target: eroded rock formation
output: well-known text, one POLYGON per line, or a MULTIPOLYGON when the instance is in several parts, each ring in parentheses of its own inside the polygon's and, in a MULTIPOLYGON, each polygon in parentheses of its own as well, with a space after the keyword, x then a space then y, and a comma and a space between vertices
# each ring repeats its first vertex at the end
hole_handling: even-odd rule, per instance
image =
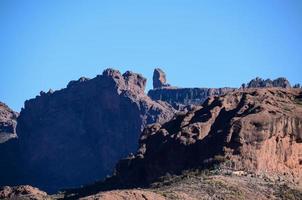
POLYGON ((232 169, 254 172, 258 174, 262 173, 277 177, 283 177, 296 184, 301 184, 302 162, 302 89, 297 89, 268 88, 266 89, 248 89, 235 91, 222 96, 211 97, 204 103, 202 108, 198 108, 178 115, 170 121, 162 124, 158 123, 148 126, 141 135, 139 148, 136 155, 120 161, 116 169, 116 175, 111 179, 126 187, 128 183, 135 185, 147 184, 168 173, 176 174, 186 169, 199 168, 206 168, 215 164, 220 164, 232 169))
POLYGON ((18 113, 17 113, 12 110, 5 104, 1 102, 0 103, 0 144, 5 142, 12 138, 16 138, 17 137, 16 130, 17 121, 18 113))
POLYGON ((65 89, 53 92, 42 92, 36 98, 26 101, 18 119, 17 131, 18 135, 18 147, 21 153, 20 176, 18 182, 35 186, 47 191, 54 192, 61 188, 73 187, 93 182, 110 174, 113 167, 118 160, 137 148, 137 141, 141 131, 146 124, 168 120, 174 115, 174 109, 166 103, 153 101, 144 92, 146 80, 143 76, 128 71, 122 75, 118 70, 108 69, 94 79, 81 78, 77 81, 71 81, 65 89))
POLYGON ((35 188, 31 186, 26 185, 22 185, 22 186, 9 187, 7 186, 0 188, 0 199, 14 199, 19 200, 17 199, 28 200, 43 200, 50 199, 52 198, 48 197, 47 193, 39 190, 38 188, 35 188))
POLYGON ((253 79, 247 84, 246 85, 244 84, 245 87, 250 88, 257 88, 274 87, 287 88, 291 88, 291 85, 287 79, 282 77, 278 78, 274 80, 268 79, 265 80, 258 77, 254 78, 256 79, 253 79))
POLYGON ((153 76, 153 87, 154 89, 168 87, 171 85, 167 84, 166 75, 164 71, 159 68, 155 68, 157 69, 154 69, 153 76))
POLYGON ((166 83, 166 76, 162 69, 156 68, 153 74, 153 90, 149 90, 148 95, 154 100, 160 100, 166 102, 170 104, 175 108, 179 110, 183 110, 186 106, 193 105, 201 105, 209 96, 218 95, 222 95, 235 90, 234 88, 226 88, 228 87, 222 88, 185 88, 173 87, 166 83))

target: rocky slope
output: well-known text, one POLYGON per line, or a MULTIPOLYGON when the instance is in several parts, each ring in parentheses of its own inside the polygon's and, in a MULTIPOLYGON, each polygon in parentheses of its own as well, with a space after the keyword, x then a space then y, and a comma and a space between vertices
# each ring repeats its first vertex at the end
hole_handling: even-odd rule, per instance
MULTIPOLYGON (((166 103, 153 101, 144 92, 146 79, 140 75, 128 71, 124 74, 112 69, 106 69, 103 74, 92 79, 82 78, 77 81, 71 81, 66 88, 58 91, 41 92, 36 98, 26 101, 18 119, 17 131, 18 135, 17 145, 19 172, 19 177, 15 179, 15 184, 29 184, 50 192, 63 188, 79 186, 102 178, 109 174, 118 160, 137 148, 137 141, 140 133, 146 124, 168 120, 174 115, 174 109, 166 103)), ((4 181, 0 181, 2 185, 8 183, 4 181)))
POLYGON ((5 104, 1 102, 0 103, 0 144, 5 142, 12 138, 16 138, 17 137, 16 130, 17 121, 18 113, 17 113, 12 110, 5 104))
POLYGON ((129 157, 120 161, 116 169, 116 174, 111 180, 126 187, 147 185, 167 173, 177 174, 186 169, 197 168, 207 168, 217 165, 234 170, 268 175, 273 178, 280 180, 284 180, 301 186, 302 180, 302 89, 266 88, 267 89, 248 89, 236 91, 222 96, 211 97, 204 103, 202 108, 196 108, 191 111, 180 114, 170 121, 162 124, 156 123, 147 127, 140 138, 140 147, 135 156, 129 157))
POLYGON ((37 188, 35 188, 31 186, 26 185, 22 185, 22 186, 9 187, 7 186, 0 188, 0 199, 5 199, 24 200, 47 200, 53 199, 49 196, 48 196, 46 192, 41 191, 37 188))
POLYGON ((94 193, 68 193, 64 192, 52 195, 48 195, 44 192, 30 186, 6 187, 0 188, 0 199, 45 200, 75 199, 88 200, 92 199, 97 200, 168 200, 211 200, 215 199, 226 200, 253 200, 257 199, 266 200, 298 200, 302 199, 302 190, 292 185, 279 181, 272 180, 265 176, 257 176, 254 174, 248 174, 240 175, 233 172, 224 173, 218 170, 208 171, 193 170, 189 171, 184 171, 180 176, 170 175, 162 177, 148 188, 144 188, 122 189, 106 191, 101 191, 94 193))

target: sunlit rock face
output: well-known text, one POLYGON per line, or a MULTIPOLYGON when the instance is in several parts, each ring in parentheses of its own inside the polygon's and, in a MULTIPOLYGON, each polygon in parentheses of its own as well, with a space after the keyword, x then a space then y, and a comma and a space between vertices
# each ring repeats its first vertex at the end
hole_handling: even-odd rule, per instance
POLYGON ((214 164, 223 163, 224 167, 271 176, 279 180, 283 178, 296 184, 302 185, 302 114, 302 89, 267 88, 253 89, 243 89, 220 96, 211 97, 200 107, 178 114, 170 121, 162 124, 158 123, 146 127, 140 138, 140 146, 135 156, 121 160, 117 166, 116 174, 112 179, 121 184, 130 183, 134 185, 147 184, 168 173, 179 173, 186 169, 199 168, 207 168, 214 164))
POLYGON ((163 122, 170 119, 174 113, 174 109, 166 103, 153 101, 144 92, 146 79, 139 74, 128 72, 121 74, 118 70, 108 69, 93 79, 81 78, 77 81, 71 81, 66 88, 58 91, 41 92, 36 98, 26 101, 19 118, 17 127, 18 139, 18 146, 20 150, 20 175, 18 182, 35 186, 47 191, 53 192, 61 188, 75 187, 101 179, 110 174, 116 162, 137 148, 137 141, 142 130, 146 124, 157 122, 163 122))

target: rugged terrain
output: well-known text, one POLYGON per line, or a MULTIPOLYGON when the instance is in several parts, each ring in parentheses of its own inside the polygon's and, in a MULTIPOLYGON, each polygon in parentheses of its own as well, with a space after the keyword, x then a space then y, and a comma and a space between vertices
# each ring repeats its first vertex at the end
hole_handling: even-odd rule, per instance
MULTIPOLYGON (((151 98, 155 100, 159 100, 167 102, 172 105, 177 109, 186 109, 186 106, 191 105, 201 105, 208 97, 216 95, 218 96, 223 95, 230 92, 238 90, 238 88, 223 87, 221 88, 184 88, 172 86, 167 83, 166 75, 164 71, 156 67, 153 74, 153 89, 149 90, 148 94, 151 98)), ((291 88, 291 85, 287 79, 282 77, 278 78, 274 80, 268 79, 262 79, 257 77, 246 84, 242 84, 242 88, 269 88, 273 87, 284 88, 291 88)), ((296 84, 294 87, 300 88, 300 84, 296 84)))
POLYGON ((157 200, 238 200, 253 200, 257 199, 262 200, 298 200, 302 199, 302 190, 294 185, 285 182, 273 180, 266 176, 261 176, 250 173, 242 174, 238 173, 238 171, 224 171, 220 169, 216 169, 214 170, 191 170, 185 171, 180 175, 172 175, 168 174, 159 179, 147 188, 118 189, 106 191, 87 191, 82 189, 82 193, 72 193, 64 192, 52 195, 48 195, 44 192, 30 186, 4 187, 0 189, 0 199, 6 199, 39 200, 48 200, 52 199, 56 200, 63 199, 75 199, 88 200, 92 199, 99 200, 157 200))
POLYGON ((165 72, 162 69, 156 68, 153 74, 153 89, 148 91, 148 95, 154 100, 159 100, 164 101, 170 104, 175 108, 179 110, 183 110, 186 109, 186 106, 193 105, 200 105, 209 97, 215 95, 221 95, 235 90, 235 88, 226 88, 228 87, 222 88, 181 88, 173 86, 167 83, 167 80, 165 72))
POLYGON ((140 147, 135 156, 130 157, 119 162, 114 179, 121 184, 130 183, 136 185, 148 184, 167 173, 177 174, 186 169, 197 168, 208 168, 216 164, 223 165, 230 169, 269 175, 276 179, 284 179, 298 185, 302 183, 302 153, 302 94, 301 89, 264 88, 266 89, 244 89, 221 96, 211 97, 203 104, 202 108, 198 108, 179 114, 169 122, 162 124, 157 123, 149 126, 145 129, 140 139, 140 147))
POLYGON ((155 69, 153 79, 154 90, 149 91, 148 97, 144 92, 146 80, 143 76, 129 71, 123 74, 116 70, 108 69, 93 79, 81 78, 77 81, 71 81, 63 90, 42 92, 35 98, 27 101, 19 116, 4 104, 0 104, 0 128, 1 132, 0 155, 0 185, 20 185, 13 187, 4 187, 0 189, 0 199, 127 199, 261 199, 302 199, 302 89, 298 87, 293 88, 284 77, 273 80, 257 78, 237 89, 229 88, 176 88, 167 83, 163 70, 155 69), (56 192, 52 196, 38 189, 25 184, 29 184, 51 193, 56 192), (120 158, 113 173, 113 167, 120 158), (157 97, 152 96, 152 92, 156 93, 157 97))
MULTIPOLYGON (((141 75, 129 72, 122 74, 118 70, 108 69, 94 79, 81 78, 77 81, 71 81, 66 88, 58 91, 41 92, 36 98, 26 101, 18 119, 17 131, 18 139, 13 148, 18 157, 15 161, 3 161, 3 163, 17 162, 19 177, 9 181, 10 184, 29 184, 53 193, 59 189, 78 186, 92 182, 111 174, 114 166, 118 160, 131 152, 135 151, 140 133, 146 124, 168 120, 173 117, 175 111, 171 106, 163 102, 157 102, 152 100, 144 93, 146 81, 141 75)), ((0 176, 6 176, 10 171, 1 171, 0 176)), ((1 184, 8 184, 5 179, 0 179, 1 184)))

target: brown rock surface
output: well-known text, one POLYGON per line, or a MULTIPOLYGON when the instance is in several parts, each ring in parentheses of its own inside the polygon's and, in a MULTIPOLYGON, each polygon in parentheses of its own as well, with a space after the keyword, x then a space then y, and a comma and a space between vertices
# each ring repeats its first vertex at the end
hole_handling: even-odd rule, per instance
POLYGON ((136 156, 122 160, 117 164, 116 175, 112 179, 122 184, 140 185, 149 183, 168 173, 176 174, 185 169, 198 168, 206 168, 215 164, 220 164, 232 169, 254 172, 258 174, 268 174, 277 179, 284 179, 296 184, 301 184, 302 178, 302 95, 301 89, 266 88, 267 89, 249 89, 236 91, 219 97, 211 97, 203 104, 203 108, 180 114, 167 123, 150 125, 144 131, 140 139, 140 147, 136 156))
POLYGON ((278 78, 274 80, 268 79, 265 80, 258 77, 255 77, 257 78, 251 80, 246 86, 248 88, 259 88, 274 87, 287 88, 291 88, 291 85, 287 79, 283 77, 278 78))
POLYGON ((4 199, 25 200, 42 200, 51 199, 45 192, 41 191, 37 188, 35 188, 31 186, 25 185, 21 185, 23 186, 9 187, 7 186, 0 188, 0 199, 4 199))
POLYGON ((16 130, 17 121, 18 113, 17 113, 12 110, 5 104, 1 102, 0 103, 0 144, 5 142, 12 138, 16 138, 17 137, 16 130))
POLYGON ((92 199, 97 200, 165 200, 165 198, 161 195, 150 191, 144 190, 132 189, 134 190, 115 190, 111 191, 103 192, 93 195, 81 198, 78 199, 82 200, 88 200, 92 199))
MULTIPOLYGON (((144 92, 146 79, 139 74, 128 72, 121 74, 118 70, 108 69, 94 79, 81 78, 77 81, 71 81, 66 88, 58 91, 42 92, 36 98, 26 101, 18 119, 17 131, 18 135, 19 169, 18 167, 19 178, 11 179, 10 184, 28 184, 38 187, 48 192, 54 192, 61 188, 74 187, 90 183, 112 173, 112 169, 118 160, 136 149, 139 135, 146 124, 168 120, 174 115, 174 109, 168 104, 151 100, 144 92)), ((0 176, 9 175, 9 171, 1 171, 0 176)), ((0 180, 0 184, 5 185, 9 184, 0 180)))
POLYGON ((166 75, 164 71, 159 68, 155 68, 157 69, 154 69, 153 78, 153 87, 154 89, 158 88, 169 87, 170 85, 165 82, 167 82, 166 77, 166 75))

